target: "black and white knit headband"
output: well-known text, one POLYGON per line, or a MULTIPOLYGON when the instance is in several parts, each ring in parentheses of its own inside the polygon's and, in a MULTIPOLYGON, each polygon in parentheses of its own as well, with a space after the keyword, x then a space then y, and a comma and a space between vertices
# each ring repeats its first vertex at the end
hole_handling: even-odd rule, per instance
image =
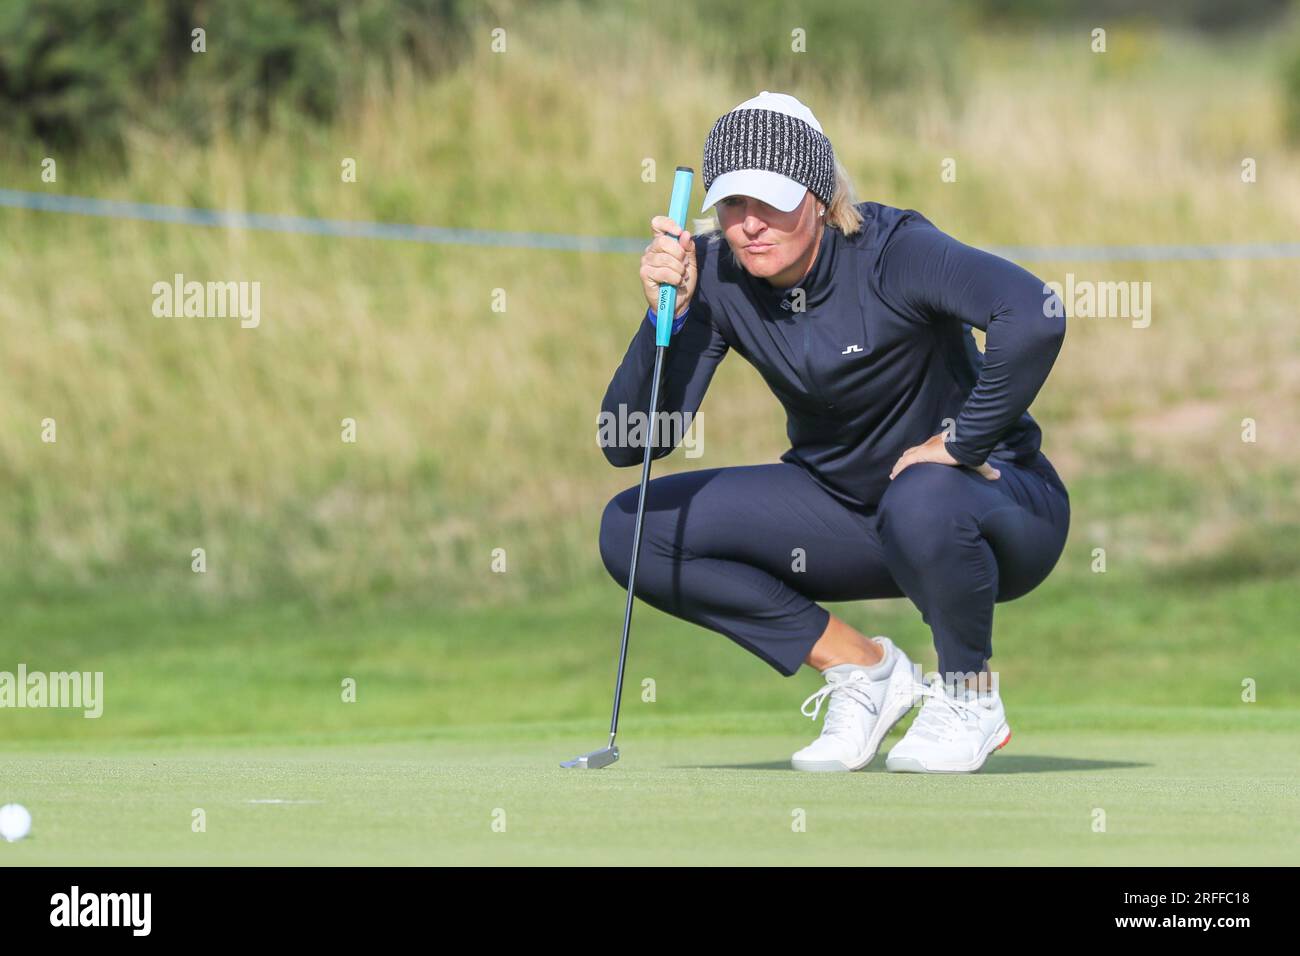
POLYGON ((783 175, 803 185, 829 207, 834 192, 835 168, 833 149, 828 138, 803 120, 783 113, 762 109, 738 109, 725 114, 716 121, 706 140, 702 168, 705 190, 709 188, 718 176, 738 170, 763 170, 783 175))

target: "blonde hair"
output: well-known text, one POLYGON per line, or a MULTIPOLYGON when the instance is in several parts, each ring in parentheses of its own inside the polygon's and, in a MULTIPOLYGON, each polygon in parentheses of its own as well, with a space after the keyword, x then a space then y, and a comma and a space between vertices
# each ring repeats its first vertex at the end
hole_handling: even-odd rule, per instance
POLYGON ((835 184, 833 196, 825 217, 828 225, 840 230, 846 236, 854 235, 861 230, 863 223, 862 213, 856 207, 857 201, 853 184, 846 170, 837 157, 835 161, 835 184))
MULTIPOLYGON (((858 206, 853 183, 846 169, 836 156, 835 161, 835 184, 831 202, 827 209, 825 220, 827 224, 839 230, 846 236, 856 235, 861 229, 864 221, 858 206)), ((712 233, 711 239, 721 239, 721 229, 715 206, 710 209, 709 218, 694 219, 692 232, 697 235, 712 233)))

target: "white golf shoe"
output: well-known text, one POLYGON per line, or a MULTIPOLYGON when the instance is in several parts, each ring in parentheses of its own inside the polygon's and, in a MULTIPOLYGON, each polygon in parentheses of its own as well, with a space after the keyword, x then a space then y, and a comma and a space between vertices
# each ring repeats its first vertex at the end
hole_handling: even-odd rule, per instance
POLYGON ((937 675, 930 685, 917 684, 915 690, 923 698, 920 712, 904 736, 890 751, 886 760, 887 770, 895 772, 968 773, 978 771, 989 755, 1009 742, 1011 733, 1000 696, 995 692, 983 692, 963 698, 950 695, 937 675))
POLYGON ((806 699, 801 709, 804 715, 815 719, 823 701, 828 701, 822 733, 815 741, 795 753, 791 761, 794 769, 807 771, 838 772, 854 771, 866 766, 874 757, 881 741, 888 732, 913 707, 915 680, 911 660, 886 637, 874 637, 886 655, 880 663, 871 668, 849 664, 838 665, 823 672, 827 684, 806 699), (873 679, 869 671, 887 667, 873 679), (808 712, 809 705, 815 705, 812 712, 808 712))

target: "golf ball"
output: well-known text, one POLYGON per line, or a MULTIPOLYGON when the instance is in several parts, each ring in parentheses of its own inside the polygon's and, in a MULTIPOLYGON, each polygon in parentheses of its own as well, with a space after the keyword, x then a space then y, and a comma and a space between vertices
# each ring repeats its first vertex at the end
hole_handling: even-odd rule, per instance
POLYGON ((0 836, 9 842, 14 842, 27 836, 31 827, 31 815, 25 807, 19 804, 8 804, 0 808, 0 836))

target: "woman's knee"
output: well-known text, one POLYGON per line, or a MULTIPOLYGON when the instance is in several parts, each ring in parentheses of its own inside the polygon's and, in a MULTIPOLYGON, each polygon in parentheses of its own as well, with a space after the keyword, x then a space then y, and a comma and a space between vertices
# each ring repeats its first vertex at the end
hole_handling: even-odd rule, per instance
POLYGON ((1032 591, 1045 581, 1058 562, 1064 550, 1066 529, 1058 525, 1052 525, 1040 518, 1026 512, 1004 510, 991 515, 984 523, 985 536, 998 556, 1001 578, 997 601, 1002 602, 1014 600, 1032 591))

